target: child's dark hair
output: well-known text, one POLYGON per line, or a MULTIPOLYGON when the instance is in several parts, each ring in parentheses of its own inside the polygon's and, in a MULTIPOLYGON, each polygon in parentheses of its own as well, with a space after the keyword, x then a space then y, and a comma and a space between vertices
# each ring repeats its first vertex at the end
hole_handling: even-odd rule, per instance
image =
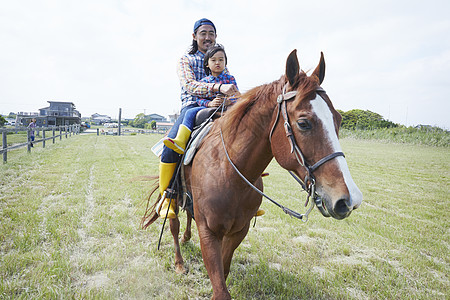
POLYGON ((211 74, 211 71, 209 67, 208 66, 208 62, 211 57, 218 52, 221 51, 224 53, 225 59, 225 67, 227 64, 227 56, 223 46, 219 44, 217 44, 209 49, 208 50, 204 58, 204 67, 206 74, 207 75, 211 74))

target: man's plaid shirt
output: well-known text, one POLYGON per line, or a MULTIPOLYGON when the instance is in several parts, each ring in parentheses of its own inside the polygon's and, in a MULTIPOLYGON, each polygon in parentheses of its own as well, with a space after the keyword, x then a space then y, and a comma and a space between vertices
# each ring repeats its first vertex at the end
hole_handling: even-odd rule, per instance
MULTIPOLYGON (((213 90, 214 83, 199 82, 200 80, 206 76, 203 64, 205 55, 203 52, 198 51, 194 54, 190 54, 186 53, 180 60, 178 67, 178 72, 181 88, 181 98, 182 104, 181 109, 189 105, 197 103, 198 97, 207 98, 215 97, 215 93, 213 90)), ((224 72, 228 73, 226 68, 224 72)))

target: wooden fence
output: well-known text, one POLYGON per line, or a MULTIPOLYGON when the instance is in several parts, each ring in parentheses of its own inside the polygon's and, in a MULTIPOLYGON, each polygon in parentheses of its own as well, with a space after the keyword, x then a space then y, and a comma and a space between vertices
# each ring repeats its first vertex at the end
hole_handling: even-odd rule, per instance
POLYGON ((80 124, 73 124, 75 125, 70 125, 54 127, 43 127, 29 128, 25 127, 9 128, 4 128, 0 129, 0 133, 2 134, 2 147, 0 150, 0 152, 3 156, 3 162, 6 163, 7 161, 7 152, 18 148, 27 147, 27 151, 30 152, 34 144, 42 143, 44 149, 46 145, 46 141, 51 140, 54 144, 57 138, 61 140, 64 135, 66 139, 74 134, 80 134, 80 124), (7 141, 8 133, 11 132, 15 133, 22 132, 27 132, 27 142, 14 144, 8 147, 7 141), (36 131, 36 138, 32 143, 31 139, 32 131, 36 131), (52 133, 48 136, 46 136, 48 132, 52 133), (42 133, 41 137, 38 132, 42 133), (41 138, 37 139, 37 138, 38 136, 41 138))
POLYGON ((168 131, 168 129, 160 129, 154 130, 150 129, 132 128, 122 128, 119 132, 118 128, 97 128, 97 135, 101 134, 102 135, 124 135, 145 134, 166 134, 168 131))

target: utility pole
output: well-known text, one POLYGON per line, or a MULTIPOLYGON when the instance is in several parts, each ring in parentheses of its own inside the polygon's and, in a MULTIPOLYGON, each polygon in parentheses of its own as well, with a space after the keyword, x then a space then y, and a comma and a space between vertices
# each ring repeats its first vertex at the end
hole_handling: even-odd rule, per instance
POLYGON ((120 137, 121 133, 121 116, 122 110, 123 109, 119 108, 119 112, 118 125, 118 134, 120 137))

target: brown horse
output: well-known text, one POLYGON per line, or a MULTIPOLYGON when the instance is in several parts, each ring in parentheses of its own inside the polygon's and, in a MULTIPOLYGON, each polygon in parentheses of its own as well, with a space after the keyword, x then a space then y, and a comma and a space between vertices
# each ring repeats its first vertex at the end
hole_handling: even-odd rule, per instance
MULTIPOLYGON (((295 49, 287 59, 286 74, 276 81, 253 89, 242 95, 241 99, 220 118, 216 120, 211 130, 202 143, 191 165, 185 167, 186 188, 191 192, 194 204, 194 214, 200 240, 202 255, 213 289, 213 299, 231 299, 226 284, 226 278, 229 272, 233 253, 247 234, 251 220, 260 206, 262 199, 261 195, 246 183, 238 171, 251 183, 261 190, 263 187, 261 175, 274 156, 282 167, 305 179, 303 184, 316 189, 312 193, 317 203, 324 204, 320 211, 325 215, 340 219, 348 217, 362 202, 362 195, 352 179, 338 140, 338 131, 341 120, 340 114, 335 110, 326 93, 320 86, 324 78, 325 64, 322 53, 319 64, 310 77, 300 69, 295 49)), ((177 272, 184 272, 184 267, 178 244, 179 223, 178 219, 171 219, 170 224, 176 247, 176 262, 177 272)), ((188 215, 188 227, 181 242, 190 239, 190 215, 188 215)))

